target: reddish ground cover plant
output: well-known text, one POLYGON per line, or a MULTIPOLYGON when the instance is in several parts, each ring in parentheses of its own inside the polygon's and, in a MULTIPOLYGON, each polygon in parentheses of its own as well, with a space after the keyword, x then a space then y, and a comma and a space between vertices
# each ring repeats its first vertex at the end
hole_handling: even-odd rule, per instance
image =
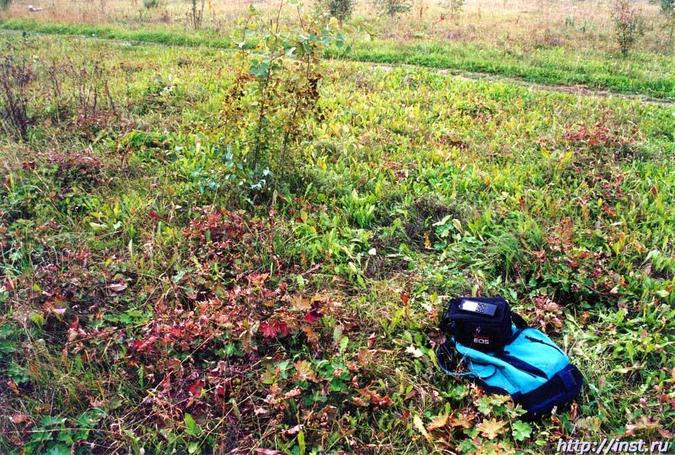
MULTIPOLYGON (((199 437, 217 436, 222 451, 255 444, 244 440, 262 428, 275 433, 281 424, 285 438, 295 438, 300 431, 308 441, 325 441, 339 427, 349 426, 339 414, 336 405, 346 400, 353 409, 375 410, 391 406, 394 402, 373 383, 368 360, 374 355, 365 349, 354 355, 345 352, 350 337, 362 330, 356 317, 341 307, 337 296, 322 292, 310 293, 290 291, 287 283, 274 274, 258 272, 257 244, 272 233, 270 221, 245 222, 239 213, 208 207, 186 225, 184 234, 198 260, 230 269, 218 286, 198 273, 174 281, 167 292, 152 300, 153 313, 127 311, 123 317, 110 318, 111 304, 140 289, 138 280, 111 277, 107 284, 80 281, 91 274, 91 255, 85 251, 67 253, 60 265, 46 264, 33 276, 40 281, 40 291, 31 293, 28 298, 47 315, 43 323, 52 343, 61 346, 63 359, 78 359, 104 367, 124 381, 134 385, 137 398, 130 410, 118 418, 134 429, 144 424, 166 429, 188 425, 188 433, 199 428, 199 437)), ((93 389, 84 393, 90 403, 102 403, 103 397, 93 389)), ((113 432, 123 431, 113 425, 113 432)))

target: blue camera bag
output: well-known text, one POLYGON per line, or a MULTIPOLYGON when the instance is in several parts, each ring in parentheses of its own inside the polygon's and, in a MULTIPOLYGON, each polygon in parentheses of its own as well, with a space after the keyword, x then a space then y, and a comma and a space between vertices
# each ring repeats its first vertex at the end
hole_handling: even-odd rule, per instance
POLYGON ((465 345, 449 337, 437 352, 438 365, 449 375, 458 375, 447 367, 447 358, 458 354, 467 371, 461 375, 472 378, 489 393, 510 395, 515 403, 521 404, 527 412, 525 418, 533 419, 550 412, 554 407, 565 407, 580 394, 583 383, 582 375, 576 367, 571 364, 566 354, 546 335, 537 329, 527 326, 521 317, 513 313, 512 318, 516 325, 511 325, 511 336, 503 347, 493 352, 484 352, 465 345))

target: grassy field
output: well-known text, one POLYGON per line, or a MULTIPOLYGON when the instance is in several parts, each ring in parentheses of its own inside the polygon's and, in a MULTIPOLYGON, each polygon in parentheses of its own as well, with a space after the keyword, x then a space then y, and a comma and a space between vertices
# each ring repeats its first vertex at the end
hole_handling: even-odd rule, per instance
POLYGON ((60 36, 0 32, 0 107, 14 106, 13 115, 3 117, 0 160, 0 453, 101 453, 551 453, 559 438, 670 440, 675 416, 675 294, 675 202, 675 109, 668 103, 557 93, 505 82, 464 80, 434 71, 437 67, 482 71, 555 84, 582 84, 672 99, 674 64, 665 56, 645 49, 607 69, 618 57, 599 49, 594 60, 574 60, 572 49, 540 49, 529 55, 498 55, 481 45, 409 43, 396 50, 391 41, 357 42, 343 60, 281 60, 267 67, 253 51, 232 52, 228 40, 213 33, 158 32, 100 24, 74 26, 12 20, 1 27, 60 36), (487 395, 468 381, 445 376, 437 367, 434 349, 443 339, 437 323, 449 296, 503 294, 532 325, 549 333, 583 372, 587 387, 573 407, 529 424, 507 398, 487 395), (367 62, 416 62, 420 67, 384 68, 367 62), (260 82, 271 67, 278 75, 272 84, 260 82), (95 35, 116 40, 94 40, 73 35, 95 35))
MULTIPOLYGON (((403 44, 384 40, 376 41, 357 42, 347 49, 328 48, 325 56, 337 59, 377 63, 414 65, 433 68, 472 72, 516 78, 526 81, 553 85, 582 86, 619 93, 631 93, 669 100, 675 100, 675 67, 672 63, 673 55, 657 55, 650 53, 634 53, 629 60, 618 55, 588 50, 583 52, 558 48, 543 48, 537 49, 513 48, 506 51, 493 46, 484 44, 411 42, 403 44)), ((198 33, 163 29, 131 29, 119 26, 54 23, 45 23, 15 19, 0 22, 0 29, 47 34, 88 36, 101 38, 193 47, 203 46, 216 48, 235 49, 236 45, 233 39, 206 32, 198 33)))
MULTIPOLYGON (((416 0, 408 12, 392 18, 380 14, 372 2, 357 2, 353 17, 345 26, 351 33, 352 46, 348 49, 327 49, 326 57, 390 64, 410 64, 457 71, 468 71, 515 78, 538 83, 573 86, 577 85, 614 92, 638 94, 670 100, 675 99, 674 39, 675 15, 663 13, 654 2, 639 1, 634 3, 639 18, 637 39, 628 55, 622 55, 619 51, 613 17, 616 13, 612 2, 601 0, 580 4, 570 0, 548 3, 543 0, 520 0, 502 3, 498 8, 484 0, 467 0, 458 12, 453 13, 448 5, 427 0, 416 0)), ((0 18, 0 29, 54 34, 79 35, 176 45, 228 48, 236 46, 240 21, 252 3, 269 21, 277 17, 277 2, 267 0, 218 3, 205 1, 198 31, 189 21, 189 3, 174 0, 161 2, 159 7, 147 9, 141 3, 118 0, 103 0, 92 2, 53 0, 38 13, 29 13, 26 0, 15 2, 0 18)), ((297 24, 297 15, 292 8, 284 8, 279 18, 286 24, 297 24)))
MULTIPOLYGON (((355 1, 352 19, 347 23, 380 38, 400 43, 413 40, 487 44, 497 47, 562 47, 573 50, 616 51, 612 14, 613 2, 609 0, 596 0, 580 3, 574 0, 549 1, 545 0, 511 0, 496 3, 490 0, 465 0, 458 11, 453 11, 449 1, 416 0, 409 2, 411 9, 392 18, 378 10, 376 1, 355 1)), ((40 21, 91 25, 112 24, 128 27, 159 27, 185 31, 194 28, 189 19, 191 3, 185 0, 161 0, 156 8, 144 8, 142 0, 51 0, 43 2, 24 0, 15 0, 4 14, 7 17, 40 21), (44 9, 36 13, 28 11, 30 4, 44 9)), ((222 35, 227 35, 252 4, 269 17, 276 17, 278 1, 273 0, 233 0, 225 2, 204 1, 201 28, 222 35)), ((642 28, 644 33, 637 46, 639 50, 664 54, 673 53, 672 23, 661 13, 658 1, 635 0, 635 4, 644 20, 642 28)), ((295 22, 296 16, 291 8, 283 12, 284 21, 295 22)), ((307 8, 313 8, 319 1, 306 1, 307 8)))

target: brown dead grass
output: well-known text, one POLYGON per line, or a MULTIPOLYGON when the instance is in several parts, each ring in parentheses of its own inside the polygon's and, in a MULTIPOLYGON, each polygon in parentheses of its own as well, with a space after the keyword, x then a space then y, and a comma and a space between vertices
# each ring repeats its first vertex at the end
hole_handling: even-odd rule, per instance
MULTIPOLYGON (((392 20, 381 15, 371 0, 358 0, 354 14, 355 22, 365 24, 364 28, 381 38, 405 42, 415 40, 457 41, 471 43, 487 43, 504 47, 516 46, 527 49, 559 46, 576 49, 614 50, 614 40, 611 13, 611 0, 602 0, 583 2, 572 0, 553 1, 549 0, 467 0, 460 15, 453 16, 448 5, 442 0, 413 0, 413 10, 392 20)), ((160 0, 160 7, 150 10, 144 10, 142 0, 16 0, 5 16, 71 23, 125 23, 131 26, 163 25, 188 28, 188 0, 160 0), (41 12, 30 12, 28 5, 43 8, 41 12)), ((279 0, 230 0, 223 2, 205 0, 204 27, 219 33, 229 33, 238 18, 242 17, 252 4, 263 14, 275 13, 279 0)), ((637 47, 644 50, 673 53, 673 44, 670 31, 673 26, 660 12, 658 4, 643 0, 637 0, 638 7, 645 20, 645 34, 637 47)))

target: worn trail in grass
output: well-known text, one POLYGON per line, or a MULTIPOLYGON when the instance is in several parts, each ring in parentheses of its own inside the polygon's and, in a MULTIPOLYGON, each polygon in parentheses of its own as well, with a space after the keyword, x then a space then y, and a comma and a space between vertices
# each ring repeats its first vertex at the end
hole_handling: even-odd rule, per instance
MULTIPOLYGON (((355 42, 349 50, 329 49, 325 56, 336 59, 385 64, 402 64, 498 76, 507 79, 546 86, 581 86, 585 89, 578 92, 602 94, 609 92, 620 94, 637 94, 649 99, 675 100, 675 67, 672 56, 642 53, 635 53, 628 59, 612 54, 597 52, 575 52, 563 49, 512 49, 504 50, 483 45, 459 43, 392 43, 384 41, 355 42)), ((235 47, 231 39, 206 32, 189 32, 163 29, 149 30, 136 30, 112 26, 60 24, 13 19, 0 22, 0 29, 50 34, 74 35, 180 46, 202 46, 227 49, 235 47)))

